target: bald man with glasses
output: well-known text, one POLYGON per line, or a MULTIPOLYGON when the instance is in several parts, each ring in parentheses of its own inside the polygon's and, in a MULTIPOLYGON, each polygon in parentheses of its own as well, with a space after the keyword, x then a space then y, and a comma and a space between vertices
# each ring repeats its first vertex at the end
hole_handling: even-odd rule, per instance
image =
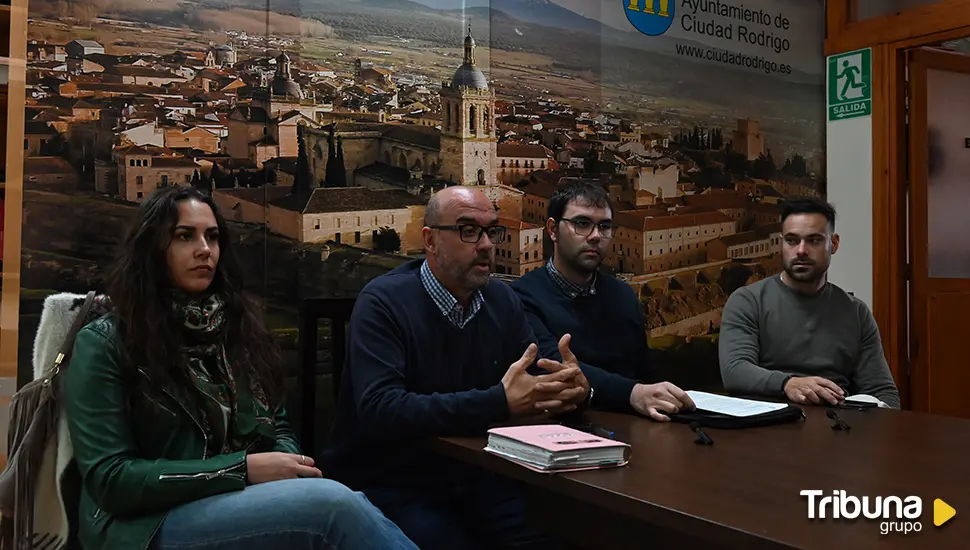
POLYGON ((588 398, 589 385, 569 347, 567 335, 558 344, 556 360, 538 359, 538 346, 519 299, 505 282, 490 280, 490 270, 496 245, 505 239, 506 228, 500 225, 494 206, 480 190, 456 186, 437 192, 427 206, 423 236, 427 259, 412 261, 370 282, 360 293, 350 322, 347 360, 330 447, 323 460, 327 474, 364 493, 422 549, 556 548, 524 523, 524 492, 516 483, 429 452, 426 439, 441 436, 482 434, 492 425, 514 419, 537 420, 574 410, 588 398))

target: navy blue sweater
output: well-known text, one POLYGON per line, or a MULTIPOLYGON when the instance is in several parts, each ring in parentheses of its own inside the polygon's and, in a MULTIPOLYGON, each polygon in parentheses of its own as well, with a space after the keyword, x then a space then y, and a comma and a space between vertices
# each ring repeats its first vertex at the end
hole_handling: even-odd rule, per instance
POLYGON ((415 260, 371 281, 359 294, 349 325, 347 360, 332 435, 332 446, 324 455, 325 474, 357 489, 385 486, 442 484, 457 475, 452 464, 426 450, 427 437, 481 434, 490 426, 510 418, 501 377, 535 339, 518 298, 504 282, 492 281, 482 289, 485 304, 462 330, 449 322, 425 289, 420 277, 421 260, 415 260))
POLYGON ((577 357, 594 393, 589 405, 596 409, 624 412, 633 412, 628 399, 637 380, 646 378, 648 353, 643 309, 633 290, 621 280, 600 273, 596 278, 594 295, 569 298, 553 278, 546 267, 531 271, 513 282, 511 286, 521 299, 529 322, 538 340, 540 356, 561 359, 558 350, 558 342, 565 333, 571 334, 570 349, 577 357))

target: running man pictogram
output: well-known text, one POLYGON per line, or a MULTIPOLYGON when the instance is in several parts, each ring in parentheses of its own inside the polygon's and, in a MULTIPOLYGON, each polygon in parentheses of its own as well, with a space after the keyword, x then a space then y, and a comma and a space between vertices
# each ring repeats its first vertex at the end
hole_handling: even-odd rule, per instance
POLYGON ((838 80, 841 81, 845 78, 845 83, 843 85, 839 94, 839 99, 843 100, 847 100, 846 94, 850 89, 865 88, 866 84, 863 82, 858 82, 857 79, 861 72, 860 68, 850 63, 849 59, 842 62, 842 70, 837 76, 838 80))

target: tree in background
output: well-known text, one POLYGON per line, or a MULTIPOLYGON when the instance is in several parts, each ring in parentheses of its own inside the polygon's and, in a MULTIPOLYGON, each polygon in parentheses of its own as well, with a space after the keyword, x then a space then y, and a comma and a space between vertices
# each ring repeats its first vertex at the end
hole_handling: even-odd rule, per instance
POLYGON ((380 228, 374 238, 373 247, 377 251, 389 253, 395 253, 399 251, 401 247, 401 239, 395 229, 385 226, 380 228))
POLYGON ((297 130, 298 146, 298 155, 296 167, 296 173, 294 178, 294 182, 291 188, 291 193, 308 199, 314 187, 312 174, 310 168, 306 147, 305 134, 305 129, 303 124, 298 124, 297 130))
POLYGON ((190 185, 194 188, 206 194, 207 195, 211 194, 211 187, 209 181, 203 177, 197 168, 194 172, 190 185))
POLYGON ((795 177, 805 177, 808 173, 807 165, 804 157, 796 153, 794 156, 786 160, 781 170, 784 174, 795 177))
POLYGON ((327 139, 328 147, 328 157, 324 182, 324 186, 329 188, 338 187, 346 187, 346 171, 344 163, 344 157, 342 145, 342 138, 335 135, 335 131, 332 125, 327 139))
POLYGON ((720 150, 724 145, 723 130, 719 128, 716 128, 711 131, 711 149, 720 150))
POLYGON ((337 144, 338 145, 337 152, 337 181, 342 188, 347 186, 345 165, 343 147, 343 142, 342 137, 337 137, 337 144))
POLYGON ((730 174, 738 176, 746 176, 749 170, 750 165, 745 156, 733 150, 733 142, 729 142, 725 148, 724 153, 724 171, 730 174))
POLYGON ((589 151, 584 159, 583 169, 585 174, 594 174, 598 172, 600 165, 600 160, 598 151, 594 147, 590 147, 589 151))
POLYGON ((691 149, 704 150, 704 149, 719 150, 724 147, 724 143, 723 130, 719 128, 706 129, 696 126, 685 134, 682 129, 674 139, 674 142, 683 147, 691 149))
POLYGON ((230 173, 226 173, 218 164, 214 164, 210 173, 211 187, 214 189, 218 189, 231 188, 235 186, 235 177, 230 173))
POLYGON ((777 169, 772 156, 771 150, 767 148, 767 152, 763 153, 756 159, 752 162, 751 173, 752 177, 762 179, 771 179, 776 175, 777 169))

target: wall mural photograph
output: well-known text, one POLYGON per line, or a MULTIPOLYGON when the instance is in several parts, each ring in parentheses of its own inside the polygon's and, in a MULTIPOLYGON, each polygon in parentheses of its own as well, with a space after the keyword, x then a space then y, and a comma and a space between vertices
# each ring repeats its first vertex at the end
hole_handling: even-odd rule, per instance
MULTIPOLYGON (((824 2, 818 0, 277 0, 32 1, 29 8, 20 348, 22 370, 27 371, 44 298, 56 292, 103 291, 103 279, 134 208, 157 188, 187 184, 210 192, 230 222, 248 275, 248 291, 261 302, 270 327, 296 369, 299 304, 307 297, 354 296, 369 280, 421 254, 421 227, 429 194, 453 184, 480 186, 494 203, 510 238, 496 248, 493 276, 506 282, 542 266, 553 250, 544 230, 548 200, 559 185, 579 179, 600 183, 610 194, 618 227, 601 268, 631 285, 643 305, 653 359, 673 380, 706 387, 718 385, 717 344, 721 311, 732 290, 780 272, 780 211, 786 196, 825 196, 824 119, 824 2)), ((320 343, 321 372, 328 373, 327 328, 320 343)), ((321 375, 321 396, 330 383, 321 375)))

